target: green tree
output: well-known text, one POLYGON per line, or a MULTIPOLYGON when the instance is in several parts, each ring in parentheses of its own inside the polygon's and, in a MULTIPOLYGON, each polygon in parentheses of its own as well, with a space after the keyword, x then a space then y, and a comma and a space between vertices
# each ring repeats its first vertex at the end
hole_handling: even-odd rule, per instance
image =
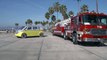
POLYGON ((29 25, 33 25, 31 24, 33 23, 31 19, 27 19, 27 21, 25 23, 29 25))
POLYGON ((68 13, 66 13, 67 11, 66 5, 61 5, 60 8, 60 12, 62 15, 64 20, 65 19, 67 18, 67 16, 66 14, 68 13))
POLYGON ((35 21, 34 23, 35 25, 40 24, 42 24, 42 22, 40 21, 35 21))
POLYGON ((88 6, 84 4, 81 8, 81 13, 86 12, 90 11, 88 10, 88 6))
POLYGON ((44 26, 46 25, 46 22, 44 20, 41 24, 44 26))
POLYGON ((16 29, 18 29, 19 23, 15 23, 16 29))
POLYGON ((59 2, 55 2, 52 7, 49 7, 48 12, 45 13, 45 17, 48 21, 49 20, 50 16, 52 20, 53 13, 56 12, 57 13, 56 20, 58 20, 58 13, 61 13, 63 17, 63 19, 69 18, 68 17, 68 16, 66 12, 67 12, 67 8, 65 4, 64 6, 62 3, 62 6, 59 2))
POLYGON ((70 18, 73 14, 74 16, 74 12, 73 11, 69 11, 68 15, 69 15, 70 18))
POLYGON ((60 10, 60 6, 59 2, 56 2, 54 5, 54 11, 57 12, 57 20, 58 18, 58 13, 60 10))
POLYGON ((54 15, 52 15, 51 19, 54 23, 56 20, 56 16, 54 15))
POLYGON ((66 12, 64 15, 64 19, 68 19, 68 14, 66 12))
POLYGON ((49 9, 48 10, 50 15, 52 15, 54 12, 54 8, 53 7, 49 7, 49 9))
POLYGON ((15 26, 18 27, 19 25, 19 23, 15 23, 15 26))
POLYGON ((60 22, 62 20, 58 19, 57 22, 60 22))
POLYGON ((27 21, 25 21, 26 26, 27 25, 27 21))
POLYGON ((47 12, 45 13, 45 17, 48 21, 49 20, 50 16, 49 12, 47 12))
POLYGON ((35 21, 34 24, 37 25, 38 23, 38 21, 35 21))
POLYGON ((67 10, 66 5, 61 5, 60 8, 60 13, 62 13, 62 14, 66 12, 67 12, 67 10))
POLYGON ((77 2, 80 2, 82 0, 77 0, 77 2))

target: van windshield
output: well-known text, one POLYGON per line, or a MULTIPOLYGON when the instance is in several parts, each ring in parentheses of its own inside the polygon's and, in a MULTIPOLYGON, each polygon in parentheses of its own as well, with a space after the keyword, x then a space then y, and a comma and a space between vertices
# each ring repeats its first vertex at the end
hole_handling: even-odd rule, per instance
POLYGON ((84 15, 83 18, 83 23, 86 24, 99 25, 107 25, 107 16, 102 16, 90 15, 84 15))

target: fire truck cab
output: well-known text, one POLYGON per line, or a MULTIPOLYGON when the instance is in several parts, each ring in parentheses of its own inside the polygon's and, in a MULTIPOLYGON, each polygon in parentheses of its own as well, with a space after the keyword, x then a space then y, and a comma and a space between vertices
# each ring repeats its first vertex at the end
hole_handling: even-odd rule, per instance
POLYGON ((71 21, 68 27, 69 27, 69 28, 65 30, 66 34, 65 37, 68 38, 66 37, 71 37, 74 44, 77 44, 79 42, 101 42, 101 43, 105 41, 103 40, 107 40, 107 15, 102 13, 94 13, 90 12, 87 12, 79 14, 78 15, 73 17, 72 19, 71 17, 71 21))

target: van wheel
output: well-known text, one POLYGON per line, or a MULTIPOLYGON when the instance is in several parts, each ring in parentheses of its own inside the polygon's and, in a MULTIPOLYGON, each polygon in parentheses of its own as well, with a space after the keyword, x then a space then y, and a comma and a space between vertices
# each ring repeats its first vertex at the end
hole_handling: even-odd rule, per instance
POLYGON ((24 32, 21 37, 23 38, 27 38, 27 36, 24 32))
POLYGON ((75 33, 74 32, 72 38, 73 44, 78 44, 77 38, 77 34, 75 33))
POLYGON ((45 35, 42 33, 40 33, 40 37, 43 37, 45 35))

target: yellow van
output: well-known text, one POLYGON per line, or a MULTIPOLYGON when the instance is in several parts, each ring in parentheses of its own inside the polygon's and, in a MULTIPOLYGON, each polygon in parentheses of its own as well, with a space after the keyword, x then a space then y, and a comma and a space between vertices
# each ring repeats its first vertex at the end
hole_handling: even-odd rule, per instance
POLYGON ((26 26, 24 27, 20 30, 16 31, 15 36, 18 37, 24 38, 32 36, 43 36, 44 34, 43 30, 38 29, 37 27, 31 26, 26 26))

